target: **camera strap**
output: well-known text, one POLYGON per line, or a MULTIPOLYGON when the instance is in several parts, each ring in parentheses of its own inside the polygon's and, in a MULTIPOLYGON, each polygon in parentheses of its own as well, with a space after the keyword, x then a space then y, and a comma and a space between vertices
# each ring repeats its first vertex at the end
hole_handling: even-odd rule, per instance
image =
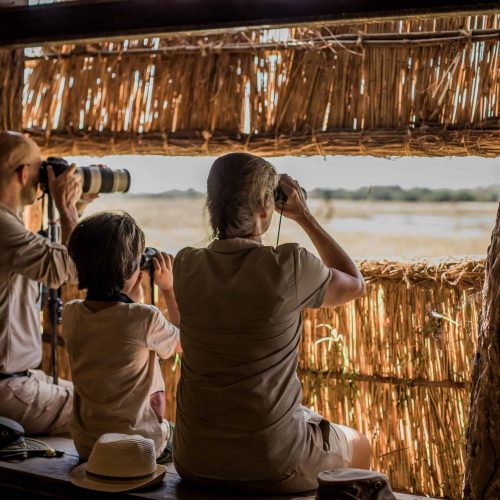
POLYGON ((86 296, 86 300, 108 302, 133 303, 135 302, 124 293, 116 291, 111 294, 104 293, 96 290, 89 289, 86 296))
POLYGON ((284 208, 284 204, 282 204, 280 214, 279 224, 278 229, 277 239, 276 246, 278 246, 279 242, 280 233, 282 220, 283 212, 284 208))

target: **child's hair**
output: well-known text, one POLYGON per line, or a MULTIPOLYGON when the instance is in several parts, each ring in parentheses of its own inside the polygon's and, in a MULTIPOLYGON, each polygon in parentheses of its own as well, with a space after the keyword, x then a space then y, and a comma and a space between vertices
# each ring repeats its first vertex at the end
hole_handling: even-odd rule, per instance
POLYGON ((255 216, 257 212, 268 209, 274 202, 274 191, 278 183, 279 178, 273 165, 263 158, 246 153, 230 153, 216 159, 211 168, 207 181, 207 199, 206 204, 214 236, 223 239, 238 237, 245 237, 251 235, 255 229, 255 216))
POLYGON ((144 234, 130 215, 125 212, 117 213, 102 212, 85 218, 76 226, 71 235, 68 246, 69 254, 77 266, 79 289, 90 289, 105 295, 110 295, 122 291, 126 280, 130 278, 140 264, 140 260, 145 244, 144 234))

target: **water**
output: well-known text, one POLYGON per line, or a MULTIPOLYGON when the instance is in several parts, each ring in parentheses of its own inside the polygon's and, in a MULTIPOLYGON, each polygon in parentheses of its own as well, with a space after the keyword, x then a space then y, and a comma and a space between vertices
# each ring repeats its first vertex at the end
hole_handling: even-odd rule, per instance
POLYGON ((396 214, 375 214, 365 217, 355 217, 333 218, 327 222, 327 227, 334 231, 338 231, 346 233, 356 233, 377 234, 383 233, 389 235, 435 236, 448 237, 471 238, 481 237, 486 229, 492 226, 491 217, 486 215, 478 216, 461 216, 451 217, 447 215, 396 214))

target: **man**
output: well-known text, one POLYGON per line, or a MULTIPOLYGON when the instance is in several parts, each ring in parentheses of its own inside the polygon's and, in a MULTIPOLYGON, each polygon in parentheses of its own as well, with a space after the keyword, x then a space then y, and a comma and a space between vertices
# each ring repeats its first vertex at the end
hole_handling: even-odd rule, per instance
POLYGON ((60 217, 62 244, 51 243, 48 239, 27 230, 21 219, 24 206, 35 203, 39 182, 39 171, 41 163, 40 150, 32 140, 17 132, 0 132, 0 415, 11 418, 21 423, 28 434, 53 433, 64 433, 68 431, 68 422, 72 407, 73 387, 71 382, 63 380, 55 386, 52 379, 36 368, 40 365, 42 354, 40 327, 40 305, 41 285, 56 288, 75 276, 75 268, 68 255, 65 245, 78 220, 78 205, 86 203, 81 201, 81 182, 73 166, 57 178, 49 166, 49 188, 60 217))

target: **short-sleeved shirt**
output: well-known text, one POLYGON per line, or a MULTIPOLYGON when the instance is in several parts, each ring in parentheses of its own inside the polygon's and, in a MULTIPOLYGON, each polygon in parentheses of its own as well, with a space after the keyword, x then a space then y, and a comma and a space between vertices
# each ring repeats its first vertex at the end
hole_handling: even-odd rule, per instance
POLYGON ((74 386, 73 412, 70 421, 70 430, 78 452, 82 458, 87 459, 96 440, 104 433, 138 434, 155 441, 157 457, 163 452, 169 428, 160 423, 150 403, 150 395, 159 390, 164 390, 164 385, 159 383, 161 376, 157 355, 164 360, 173 354, 179 341, 179 329, 167 321, 158 308, 150 305, 118 303, 98 312, 91 311, 82 300, 74 300, 64 306, 62 335, 67 347, 74 386))
POLYGON ((46 238, 27 230, 20 218, 7 206, 0 204, 0 373, 11 373, 24 371, 39 366, 42 356, 40 322, 40 309, 41 285, 57 288, 66 281, 76 279, 76 270, 64 245, 52 243, 46 238))
POLYGON ((281 477, 308 456, 312 438, 303 414, 301 386, 296 373, 299 342, 302 331, 301 310, 308 307, 316 308, 321 305, 332 273, 317 257, 295 244, 286 244, 273 248, 249 239, 235 238, 215 241, 206 249, 185 248, 178 253, 174 262, 174 287, 181 318, 180 328, 183 357, 177 396, 177 413, 174 437, 174 459, 180 470, 194 478, 249 481, 281 477))

